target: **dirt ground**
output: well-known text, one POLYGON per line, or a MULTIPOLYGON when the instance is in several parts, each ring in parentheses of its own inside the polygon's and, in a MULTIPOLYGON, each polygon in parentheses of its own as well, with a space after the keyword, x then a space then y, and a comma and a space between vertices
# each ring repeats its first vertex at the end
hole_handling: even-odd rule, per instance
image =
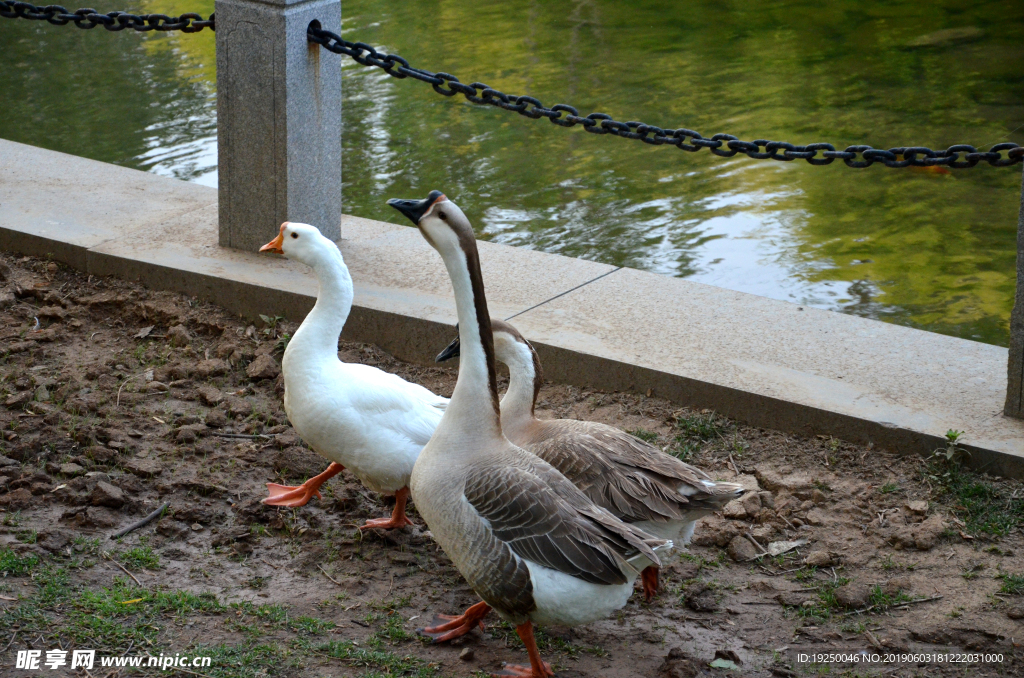
MULTIPOLYGON (((359 534, 355 525, 390 512, 388 504, 343 473, 326 484, 323 499, 296 510, 262 506, 266 481, 298 483, 327 465, 300 443, 282 409, 278 361, 293 324, 272 317, 250 324, 205 303, 111 279, 91 279, 52 262, 0 255, 0 572, 0 675, 40 675, 13 669, 17 650, 96 649, 99 656, 179 654, 211 656, 209 667, 162 671, 155 669, 41 669, 45 675, 356 676, 469 676, 499 669, 503 661, 526 663, 526 655, 512 629, 493 617, 486 628, 449 645, 426 645, 414 632, 436 614, 458 612, 476 600, 412 508, 413 529, 359 534), (115 541, 109 536, 166 503, 165 516, 115 541)), ((1024 675, 1024 488, 1019 484, 962 472, 956 464, 910 458, 821 436, 807 439, 730 422, 709 412, 685 410, 657 398, 548 385, 541 391, 540 415, 605 421, 645 437, 724 479, 740 478, 754 492, 698 524, 694 543, 663 570, 661 595, 649 606, 637 594, 615 618, 584 627, 542 629, 540 648, 561 676, 646 677, 812 675, 975 676, 1024 675), (844 653, 859 663, 832 664, 801 662, 798 653, 844 653), (766 548, 806 539, 785 554, 761 556, 766 548), (921 653, 948 653, 942 663, 921 653)), ((403 364, 371 345, 341 344, 341 359, 372 364, 450 396, 456 377, 454 369, 403 364)))

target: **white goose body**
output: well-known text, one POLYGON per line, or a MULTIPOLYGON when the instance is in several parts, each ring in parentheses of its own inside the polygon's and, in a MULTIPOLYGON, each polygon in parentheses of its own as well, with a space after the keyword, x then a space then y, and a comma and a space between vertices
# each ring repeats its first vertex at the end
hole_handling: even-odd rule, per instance
POLYGON ((309 265, 316 274, 319 287, 316 303, 288 344, 282 362, 285 389, 284 408, 297 434, 318 454, 348 469, 369 489, 384 494, 395 494, 407 486, 417 457, 439 423, 448 401, 423 387, 371 366, 341 362, 338 357, 338 340, 352 306, 354 285, 338 247, 310 225, 285 223, 278 238, 266 247, 309 265))

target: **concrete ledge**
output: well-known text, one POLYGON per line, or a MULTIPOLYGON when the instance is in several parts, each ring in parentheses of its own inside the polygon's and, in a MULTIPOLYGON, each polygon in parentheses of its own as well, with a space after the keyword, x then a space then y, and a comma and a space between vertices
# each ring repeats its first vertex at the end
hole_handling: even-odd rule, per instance
MULTIPOLYGON (((685 405, 710 408, 753 425, 808 435, 820 433, 910 454, 928 454, 941 445, 947 428, 962 430, 972 466, 997 474, 1024 478, 1024 422, 1001 415, 1006 387, 1007 349, 772 300, 634 270, 480 242, 481 260, 492 315, 506 317, 608 272, 612 273, 515 319, 515 324, 538 348, 549 380, 610 390, 649 391, 685 405)), ((304 266, 276 257, 218 247, 216 190, 0 140, 0 248, 53 258, 95 275, 113 275, 204 298, 251 318, 260 313, 302 319, 315 299, 316 281, 304 266)), ((452 338, 456 311, 442 261, 413 228, 343 216, 341 248, 356 284, 355 306, 343 336, 348 340, 372 342, 403 359, 426 363, 452 338)))

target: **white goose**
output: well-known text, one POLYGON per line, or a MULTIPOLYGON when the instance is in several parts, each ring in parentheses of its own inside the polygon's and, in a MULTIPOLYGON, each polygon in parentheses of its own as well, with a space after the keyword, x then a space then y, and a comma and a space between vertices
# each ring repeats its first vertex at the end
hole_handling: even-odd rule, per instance
MULTIPOLYGON (((541 363, 532 345, 508 322, 491 318, 496 358, 509 367, 509 386, 500 403, 502 430, 509 440, 553 465, 592 500, 622 520, 658 537, 670 540, 677 546, 688 544, 694 531, 695 521, 718 510, 743 494, 743 486, 734 483, 716 482, 706 473, 621 430, 603 423, 565 419, 541 420, 535 416, 536 400, 543 382, 541 363)), ((642 572, 644 592, 648 601, 655 595, 658 585, 658 569, 651 565, 642 572)), ((459 355, 460 345, 458 337, 436 357, 439 362, 459 355)))
POLYGON ((296 487, 267 483, 270 495, 263 503, 292 507, 306 504, 313 495, 319 497, 319 486, 346 467, 368 488, 397 498, 392 517, 367 521, 361 528, 395 528, 412 523, 405 515, 409 479, 417 457, 440 421, 448 400, 399 377, 370 366, 340 362, 338 355, 338 340, 352 307, 353 287, 349 271, 337 246, 311 225, 284 222, 277 237, 259 250, 277 252, 312 267, 319 283, 317 301, 288 344, 282 361, 285 389, 284 408, 298 435, 317 453, 333 462, 326 471, 296 487))
POLYGON ((641 568, 660 562, 653 549, 671 547, 671 542, 655 538, 619 520, 595 504, 550 464, 512 444, 502 435, 496 383, 493 344, 474 233, 462 211, 436 190, 423 201, 393 200, 388 202, 416 223, 425 239, 441 254, 453 284, 459 321, 462 354, 457 384, 443 419, 417 461, 410 481, 411 494, 434 537, 482 600, 445 626, 451 629, 476 626, 491 607, 515 626, 529 653, 530 666, 506 666, 506 675, 534 678, 553 676, 550 666, 541 660, 533 635, 533 622, 574 625, 601 619, 626 604, 641 568))

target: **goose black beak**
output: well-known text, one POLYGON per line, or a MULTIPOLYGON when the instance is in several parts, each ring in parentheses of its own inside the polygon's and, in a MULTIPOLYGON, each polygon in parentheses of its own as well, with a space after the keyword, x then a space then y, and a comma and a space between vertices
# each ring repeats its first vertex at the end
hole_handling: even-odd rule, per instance
POLYGON ((420 220, 430 209, 434 203, 441 199, 446 199, 443 193, 437 190, 433 190, 424 200, 398 199, 390 199, 387 203, 407 217, 417 226, 420 220))
POLYGON ((458 336, 436 356, 435 361, 439 363, 446 361, 452 358, 460 356, 460 341, 458 336))

